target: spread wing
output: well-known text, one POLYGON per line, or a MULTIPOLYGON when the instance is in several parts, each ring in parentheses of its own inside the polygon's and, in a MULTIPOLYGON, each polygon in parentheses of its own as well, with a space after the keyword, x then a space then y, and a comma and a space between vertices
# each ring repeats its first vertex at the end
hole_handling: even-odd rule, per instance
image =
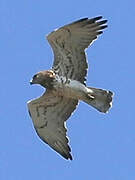
POLYGON ((54 53, 54 57, 53 70, 60 76, 65 76, 68 78, 80 81, 82 83, 84 83, 86 79, 85 78, 85 77, 87 73, 87 69, 88 67, 86 59, 85 50, 97 37, 98 35, 102 33, 102 29, 106 28, 107 26, 108 25, 103 25, 108 21, 106 20, 98 21, 103 17, 99 16, 91 19, 85 18, 67 25, 66 25, 55 31, 54 31, 47 36, 47 38, 52 48, 54 53))
POLYGON ((64 158, 73 160, 72 159, 71 153, 70 155, 71 150, 68 144, 68 139, 66 135, 66 131, 65 122, 70 116, 72 112, 76 109, 78 102, 77 100, 69 99, 62 97, 54 96, 51 92, 50 90, 47 90, 44 95, 36 99, 29 102, 28 103, 28 107, 30 115, 32 119, 37 133, 42 140, 50 146, 56 151, 64 157, 64 158))

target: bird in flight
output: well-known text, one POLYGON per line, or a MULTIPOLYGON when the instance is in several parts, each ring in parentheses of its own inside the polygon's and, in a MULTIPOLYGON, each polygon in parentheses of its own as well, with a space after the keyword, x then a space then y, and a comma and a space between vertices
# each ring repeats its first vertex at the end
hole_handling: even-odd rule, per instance
POLYGON ((47 39, 53 50, 54 56, 54 60, 52 68, 49 70, 41 71, 35 74, 29 84, 39 84, 47 89, 42 96, 28 102, 28 107, 29 113, 33 121, 34 126, 36 131, 40 138, 52 148, 66 159, 72 160, 71 149, 69 146, 69 140, 66 134, 67 131, 66 126, 66 120, 70 117, 72 113, 76 108, 79 102, 82 101, 90 105, 96 109, 101 112, 106 113, 112 105, 113 92, 97 88, 89 87, 86 86, 86 78, 88 65, 87 63, 85 50, 93 41, 97 39, 98 35, 102 34, 104 29, 107 27, 107 20, 101 20, 103 16, 99 16, 91 19, 84 18, 62 27, 50 33, 47 37, 47 39))

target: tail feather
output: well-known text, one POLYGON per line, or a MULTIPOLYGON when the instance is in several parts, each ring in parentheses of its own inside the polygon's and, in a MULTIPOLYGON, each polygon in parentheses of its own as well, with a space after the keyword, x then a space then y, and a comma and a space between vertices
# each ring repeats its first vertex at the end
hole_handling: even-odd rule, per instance
POLYGON ((90 93, 88 93, 85 100, 83 101, 97 109, 98 111, 106 113, 107 111, 108 113, 109 108, 113 107, 112 106, 112 101, 113 93, 110 91, 105 90, 96 88, 88 87, 87 87, 90 91, 90 93))

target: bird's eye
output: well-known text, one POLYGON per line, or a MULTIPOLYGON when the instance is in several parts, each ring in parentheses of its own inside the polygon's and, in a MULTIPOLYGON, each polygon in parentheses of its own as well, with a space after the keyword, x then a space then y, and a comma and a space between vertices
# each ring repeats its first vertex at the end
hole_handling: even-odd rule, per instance
POLYGON ((38 74, 35 74, 33 77, 33 79, 37 78, 38 76, 38 74))

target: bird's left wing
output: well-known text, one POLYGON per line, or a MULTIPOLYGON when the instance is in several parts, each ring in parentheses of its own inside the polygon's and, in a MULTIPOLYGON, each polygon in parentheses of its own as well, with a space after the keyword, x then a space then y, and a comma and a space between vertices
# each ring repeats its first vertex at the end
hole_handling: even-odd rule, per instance
POLYGON ((87 18, 81 19, 70 24, 64 26, 54 31, 47 36, 47 38, 52 48, 54 53, 54 57, 53 70, 60 76, 65 76, 65 77, 79 81, 82 83, 85 83, 85 78, 87 71, 87 67, 88 67, 86 59, 85 50, 95 39, 97 39, 98 35, 102 33, 102 29, 106 28, 107 26, 106 24, 107 20, 98 21, 103 17, 101 16, 90 19, 87 18))
POLYGON ((66 135, 66 131, 65 122, 70 116, 72 112, 76 109, 78 102, 77 100, 70 99, 62 97, 54 96, 51 92, 50 90, 47 90, 44 95, 34 100, 28 102, 28 107, 30 115, 33 121, 33 123, 37 133, 42 140, 50 146, 56 151, 64 157, 64 158, 73 160, 72 159, 71 153, 70 155, 71 150, 68 144, 68 139, 66 135))

